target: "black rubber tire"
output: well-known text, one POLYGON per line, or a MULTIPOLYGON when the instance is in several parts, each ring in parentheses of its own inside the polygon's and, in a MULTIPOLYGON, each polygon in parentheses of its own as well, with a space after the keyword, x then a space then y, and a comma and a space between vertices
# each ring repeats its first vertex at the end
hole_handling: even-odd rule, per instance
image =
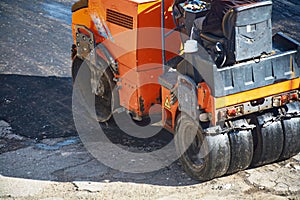
POLYGON ((177 121, 175 133, 175 144, 177 153, 180 155, 179 159, 186 173, 195 179, 203 181, 209 180, 223 175, 227 172, 229 166, 230 158, 230 148, 228 136, 222 134, 211 136, 204 135, 203 131, 199 123, 192 120, 189 116, 184 113, 182 113, 177 117, 177 121))
POLYGON ((97 119, 99 122, 105 122, 109 120, 111 118, 114 107, 114 103, 116 99, 116 94, 114 94, 114 91, 115 83, 113 80, 113 74, 109 68, 108 67, 101 78, 102 83, 104 84, 105 92, 102 96, 95 95, 95 107, 96 111, 97 119))
POLYGON ((256 127, 253 131, 253 136, 255 139, 255 143, 254 147, 255 147, 252 161, 251 165, 254 166, 258 166, 270 163, 276 161, 280 157, 283 147, 283 142, 284 138, 283 133, 283 129, 280 121, 275 121, 266 126, 262 126, 265 122, 272 118, 277 114, 270 113, 266 113, 262 115, 257 117, 256 126, 256 127))
MULTIPOLYGON (((294 117, 296 118, 286 119, 282 120, 282 124, 284 132, 284 143, 282 152, 280 157, 279 160, 283 160, 291 157, 295 155, 300 152, 300 117, 294 117)), ((300 112, 300 107, 299 102, 294 102, 296 103, 292 103, 288 104, 286 108, 288 113, 296 112, 300 112)))
MULTIPOLYGON (((243 170, 249 167, 251 163, 253 155, 253 142, 251 130, 243 130, 241 131, 235 131, 228 133, 229 140, 230 142, 231 156, 229 168, 227 172, 227 174, 231 174, 241 170, 243 170)), ((247 124, 246 120, 242 119, 243 120, 238 120, 233 122, 234 125, 240 126, 245 124, 246 125, 247 124)))
POLYGON ((72 62, 72 66, 71 70, 72 76, 72 81, 74 85, 74 83, 76 78, 79 70, 82 64, 83 64, 83 60, 79 58, 76 56, 75 57, 72 62))
MULTIPOLYGON (((95 95, 95 108, 97 120, 100 122, 108 122, 112 115, 112 112, 117 105, 116 99, 117 101, 117 95, 118 95, 116 90, 114 90, 115 86, 115 82, 113 80, 113 74, 110 68, 106 67, 104 72, 101 78, 101 83, 105 84, 104 85, 105 90, 103 95, 99 96, 95 95)), ((88 90, 91 90, 91 86, 90 79, 91 76, 88 64, 84 61, 81 59, 77 57, 75 57, 72 63, 72 74, 73 86, 78 73, 79 71, 84 74, 80 77, 79 83, 80 81, 79 86, 83 84, 84 84, 82 91, 83 96, 88 91, 83 91, 89 88, 88 90)), ((97 61, 97 65, 101 65, 105 62, 102 58, 98 57, 97 61)))

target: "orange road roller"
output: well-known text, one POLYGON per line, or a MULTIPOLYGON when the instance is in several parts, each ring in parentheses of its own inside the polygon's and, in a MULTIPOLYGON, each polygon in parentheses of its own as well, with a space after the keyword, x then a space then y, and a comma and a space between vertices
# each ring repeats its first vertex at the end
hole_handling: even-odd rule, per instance
POLYGON ((219 33, 202 32, 193 37, 195 20, 205 17, 211 8, 211 1, 189 0, 184 1, 172 0, 80 0, 72 6, 72 31, 74 42, 72 49, 72 78, 75 83, 80 67, 85 67, 89 69, 90 90, 95 97, 95 108, 97 120, 102 123, 111 121, 114 113, 123 111, 130 114, 131 119, 138 123, 146 121, 152 113, 160 115, 163 128, 172 133, 179 158, 186 173, 197 180, 209 180, 227 174, 231 174, 252 166, 258 166, 290 158, 300 152, 300 43, 280 32, 272 34, 272 1, 265 1, 234 6, 223 17, 219 33))

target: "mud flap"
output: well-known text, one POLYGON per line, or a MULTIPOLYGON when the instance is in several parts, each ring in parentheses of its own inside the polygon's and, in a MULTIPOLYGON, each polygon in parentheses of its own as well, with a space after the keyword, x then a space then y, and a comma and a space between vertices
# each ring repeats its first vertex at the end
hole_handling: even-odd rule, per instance
POLYGON ((198 108, 197 110, 198 105, 197 98, 196 86, 195 82, 188 77, 183 75, 178 75, 178 94, 179 110, 185 113, 190 116, 193 120, 198 120, 199 112, 198 108))

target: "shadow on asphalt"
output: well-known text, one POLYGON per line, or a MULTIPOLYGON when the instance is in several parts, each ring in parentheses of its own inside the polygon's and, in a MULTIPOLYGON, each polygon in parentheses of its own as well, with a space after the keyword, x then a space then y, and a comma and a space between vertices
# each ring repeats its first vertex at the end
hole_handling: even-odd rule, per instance
MULTIPOLYGON (((61 77, 47 77, 0 74, 0 119, 9 123, 14 134, 23 136, 26 140, 18 141, 11 139, 0 140, 0 158, 1 162, 0 167, 0 174, 4 176, 41 180, 51 180, 63 182, 74 181, 103 181, 107 180, 114 181, 130 182, 163 185, 187 185, 197 183, 188 177, 178 165, 177 161, 169 166, 154 172, 138 174, 125 173, 110 168, 104 165, 92 157, 81 142, 76 131, 72 114, 72 82, 71 78, 61 77)), ((115 144, 122 146, 130 151, 130 149, 149 152, 160 148, 172 141, 173 136, 163 129, 160 133, 148 139, 136 139, 114 128, 116 127, 101 125, 105 132, 109 133, 109 139, 115 144)))
POLYGON ((74 124, 72 114, 72 82, 71 78, 53 77, 26 76, 20 75, 6 75, 0 74, 0 81, 1 85, 0 94, 0 118, 8 122, 12 127, 14 133, 20 135, 33 139, 38 139, 38 140, 47 138, 68 137, 77 135, 74 124))

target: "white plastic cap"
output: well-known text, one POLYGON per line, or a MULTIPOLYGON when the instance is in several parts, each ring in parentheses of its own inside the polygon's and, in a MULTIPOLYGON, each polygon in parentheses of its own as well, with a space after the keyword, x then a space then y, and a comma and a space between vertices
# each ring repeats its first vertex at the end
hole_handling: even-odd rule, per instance
POLYGON ((194 53, 198 51, 198 46, 197 46, 198 44, 196 40, 187 40, 184 45, 184 52, 187 53, 194 53))

